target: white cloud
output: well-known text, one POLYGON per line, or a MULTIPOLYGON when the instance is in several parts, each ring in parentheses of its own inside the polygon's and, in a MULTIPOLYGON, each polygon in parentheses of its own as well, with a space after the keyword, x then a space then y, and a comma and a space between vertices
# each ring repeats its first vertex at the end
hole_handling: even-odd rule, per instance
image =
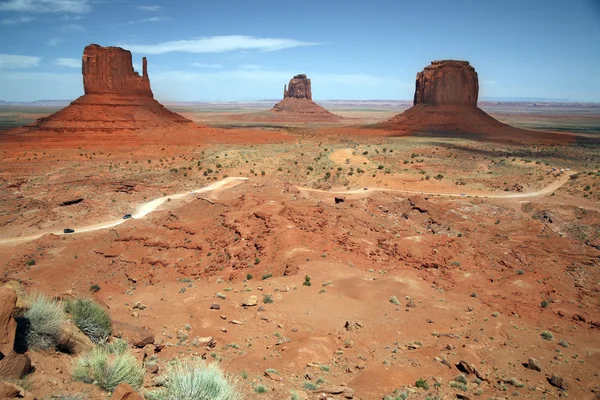
POLYGON ((47 44, 51 46, 56 46, 62 42, 63 40, 60 38, 51 38, 47 40, 46 43, 47 44))
POLYGON ((163 21, 169 19, 166 17, 152 17, 150 18, 145 18, 145 19, 129 21, 127 24, 135 24, 152 22, 156 22, 163 21))
POLYGON ((20 55, 4 54, 0 54, 0 69, 17 69, 24 68, 37 67, 41 59, 40 57, 24 56, 20 55))
POLYGON ((222 68, 222 65, 220 64, 215 64, 197 63, 193 63, 192 66, 200 68, 212 68, 210 69, 222 68))
POLYGON ((240 50, 276 51, 288 48, 303 46, 317 45, 320 43, 313 43, 290 39, 272 38, 258 38, 250 36, 233 35, 229 36, 216 36, 191 40, 186 40, 172 41, 149 45, 123 44, 118 45, 134 52, 149 54, 160 54, 172 52, 205 53, 217 53, 240 50))
POLYGON ((86 29, 82 26, 77 24, 69 24, 71 25, 66 25, 61 28, 62 31, 64 32, 83 31, 86 29))
POLYGON ((247 64, 240 66, 240 69, 247 70, 258 70, 262 69, 262 66, 253 64, 247 64))
POLYGON ((155 6, 138 6, 137 8, 141 10, 148 11, 158 11, 162 9, 162 7, 157 5, 153 5, 155 6))
POLYGON ((90 12, 91 8, 88 0, 8 0, 0 2, 0 11, 32 12, 41 13, 56 13, 60 12, 80 14, 90 12))
POLYGON ((56 58, 54 62, 55 65, 60 66, 72 68, 81 68, 83 62, 79 59, 69 58, 56 58))
POLYGON ((0 22, 3 25, 12 25, 17 24, 30 22, 36 19, 37 18, 31 17, 21 17, 17 18, 5 19, 0 22))

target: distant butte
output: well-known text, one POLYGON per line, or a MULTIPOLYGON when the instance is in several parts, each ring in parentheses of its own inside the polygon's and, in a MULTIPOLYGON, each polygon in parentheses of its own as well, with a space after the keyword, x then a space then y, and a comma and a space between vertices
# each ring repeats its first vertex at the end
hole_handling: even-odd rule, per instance
POLYGON ((566 136, 547 132, 530 131, 509 126, 500 122, 486 113, 477 106, 479 91, 478 74, 468 61, 446 60, 434 61, 422 71, 417 73, 413 106, 401 114, 395 116, 383 125, 393 130, 397 134, 425 134, 429 132, 433 132, 449 136, 455 136, 468 135, 472 137, 482 136, 493 137, 502 140, 520 140, 524 139, 545 140, 570 140, 566 136))
POLYGON ((82 59, 82 67, 84 95, 75 100, 67 107, 49 116, 38 120, 27 128, 38 131, 50 131, 59 133, 70 132, 87 132, 142 131, 158 129, 164 134, 173 129, 180 135, 187 129, 195 129, 200 127, 190 120, 167 109, 154 99, 147 70, 147 61, 145 56, 142 61, 142 76, 134 71, 131 52, 119 47, 104 47, 94 44, 85 47, 82 59))
POLYGON ((290 80, 288 86, 284 85, 284 98, 271 109, 271 112, 284 119, 296 120, 302 122, 317 122, 338 121, 343 118, 334 114, 312 101, 312 93, 311 82, 304 73, 295 76, 290 80))

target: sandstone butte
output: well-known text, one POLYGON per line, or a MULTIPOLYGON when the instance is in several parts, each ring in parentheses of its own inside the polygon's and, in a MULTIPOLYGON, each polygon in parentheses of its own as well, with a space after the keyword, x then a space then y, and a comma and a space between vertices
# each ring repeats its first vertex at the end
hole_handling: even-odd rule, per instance
POLYGON ((340 121, 342 117, 335 115, 312 101, 312 93, 311 82, 304 73, 295 76, 290 80, 288 86, 284 85, 284 98, 271 109, 271 112, 284 119, 312 122, 340 121))
POLYGON ((58 133, 73 132, 119 132, 128 131, 132 132, 151 131, 158 128, 161 134, 181 133, 189 133, 200 128, 197 124, 186 118, 167 109, 154 99, 147 70, 147 59, 143 57, 141 77, 134 69, 131 52, 119 47, 104 47, 94 44, 85 47, 82 59, 82 67, 84 95, 78 98, 65 108, 49 116, 38 120, 27 129, 37 131, 49 131, 58 133))
MULTIPOLYGON (((516 140, 527 139, 554 140, 561 139, 561 135, 544 132, 535 132, 517 128, 504 124, 490 116, 477 106, 479 91, 478 74, 468 61, 442 60, 433 62, 422 71, 417 73, 413 106, 401 114, 397 115, 382 125, 394 131, 398 134, 413 134, 429 132, 435 132, 450 136, 465 135, 475 138, 479 136, 493 137, 501 139, 516 140)), ((569 140, 565 135, 564 139, 569 140)))

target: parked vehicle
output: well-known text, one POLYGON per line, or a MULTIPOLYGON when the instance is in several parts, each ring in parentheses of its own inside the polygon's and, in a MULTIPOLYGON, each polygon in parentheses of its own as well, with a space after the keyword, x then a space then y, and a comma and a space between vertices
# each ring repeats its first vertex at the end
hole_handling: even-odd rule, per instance
POLYGON ((68 234, 76 232, 74 230, 74 229, 69 228, 65 228, 63 231, 64 234, 68 234))
POLYGON ((123 217, 123 219, 128 219, 132 218, 132 214, 125 214, 123 217))

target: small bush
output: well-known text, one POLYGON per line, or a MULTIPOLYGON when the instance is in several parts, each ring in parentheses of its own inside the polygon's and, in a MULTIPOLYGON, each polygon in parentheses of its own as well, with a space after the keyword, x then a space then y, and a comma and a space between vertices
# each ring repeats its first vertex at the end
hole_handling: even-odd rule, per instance
POLYGON ((37 350, 45 350, 53 348, 57 345, 61 327, 64 322, 66 317, 62 304, 42 294, 35 295, 31 306, 20 319, 20 325, 24 326, 24 334, 25 344, 28 349, 37 350))
POLYGON ((568 348, 569 347, 569 343, 566 340, 562 339, 559 341, 559 345, 565 348, 568 348))
POLYGON ((553 334, 547 331, 543 331, 540 335, 544 340, 548 340, 549 341, 553 339, 553 334))
POLYGON ((303 283, 304 286, 310 286, 312 285, 310 276, 306 275, 305 278, 304 282, 303 283))
POLYGON ((79 299, 68 303, 67 311, 71 314, 74 324, 94 342, 98 343, 106 339, 112 332, 112 326, 110 317, 106 311, 99 305, 91 301, 79 299))
POLYGON ((270 273, 266 273, 268 274, 263 274, 262 276, 262 280, 266 280, 272 277, 272 274, 270 273))
POLYGON ((273 300, 271 295, 269 294, 265 294, 263 297, 263 303, 265 304, 269 304, 273 303, 273 300))
POLYGON ((208 365, 200 358, 193 358, 182 361, 178 361, 173 364, 166 367, 166 372, 160 379, 160 384, 164 387, 148 393, 147 398, 151 400, 169 400, 173 399, 184 400, 236 400, 241 398, 233 382, 222 371, 215 363, 208 365))
POLYGON ((545 308, 547 308, 549 304, 550 303, 546 300, 543 300, 542 302, 541 300, 540 307, 545 308))
POLYGON ((106 391, 111 392, 122 382, 128 383, 135 389, 139 389, 143 382, 145 372, 143 367, 130 352, 125 351, 119 354, 113 354, 105 347, 97 347, 86 355, 82 356, 75 361, 72 376, 74 380, 90 384, 94 384, 106 391))
POLYGON ((396 296, 393 296, 389 299, 390 303, 391 303, 395 305, 400 305, 400 302, 396 296))
POLYGON ((95 293, 99 291, 102 288, 97 284, 92 284, 90 287, 90 291, 91 293, 95 293))
POLYGON ((415 385, 417 388, 421 388, 425 390, 429 390, 429 385, 427 381, 422 378, 420 378, 420 379, 416 381, 415 385))
POLYGON ((264 393, 268 392, 268 388, 264 385, 260 384, 255 387, 255 392, 258 393, 264 393))

